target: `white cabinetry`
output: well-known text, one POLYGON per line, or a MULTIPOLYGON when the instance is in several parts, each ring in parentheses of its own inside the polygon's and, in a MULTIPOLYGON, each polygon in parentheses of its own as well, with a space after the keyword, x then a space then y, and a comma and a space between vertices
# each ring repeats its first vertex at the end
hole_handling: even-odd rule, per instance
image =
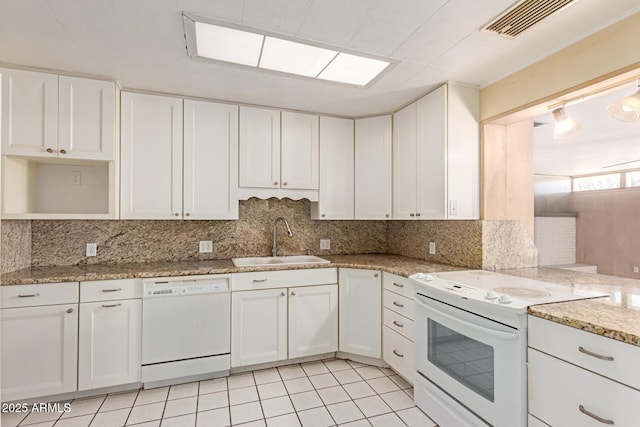
POLYGON ((140 278, 128 280, 112 280, 81 283, 78 365, 78 390, 85 390, 139 382, 141 378, 141 346, 142 286, 140 278))
POLYGON ((75 159, 115 161, 115 84, 111 82, 13 69, 0 68, 2 78, 2 154, 38 157, 55 157, 75 159))
POLYGON ((339 271, 340 321, 340 337, 339 348, 341 352, 381 359, 382 354, 382 339, 381 335, 382 321, 381 305, 382 279, 380 271, 342 268, 339 271))
POLYGON ((619 426, 637 426, 637 416, 636 409, 640 403, 640 375, 636 367, 640 352, 637 346, 632 345, 532 316, 529 316, 529 348, 528 352, 529 370, 529 414, 551 426, 577 425, 584 426, 597 426, 609 424, 619 426))
POLYGON ((298 199, 304 197, 317 202, 319 181, 319 120, 317 115, 291 112, 240 106, 239 176, 240 198, 247 199, 254 196, 262 198, 275 197, 290 197, 298 199))
POLYGON ((184 100, 184 152, 183 147, 183 100, 179 98, 124 92, 122 96, 122 163, 121 219, 237 219, 236 177, 237 141, 237 106, 184 100))
POLYGON ((2 379, 2 395, 3 401, 17 400, 75 391, 77 386, 78 299, 78 282, 55 284, 6 286, 2 288, 2 313, 1 317, 2 339, 1 347, 2 379))
POLYGON ((478 91, 474 88, 449 83, 440 87, 416 102, 399 111, 394 116, 393 167, 393 219, 477 219, 479 215, 479 170, 478 91))
POLYGON ((242 273, 232 274, 232 307, 231 362, 232 367, 244 366, 336 351, 338 342, 337 275, 336 268, 322 269, 242 273))
POLYGON ((390 219, 392 211, 392 136, 391 115, 355 120, 355 219, 390 219))
POLYGON ((319 201, 311 205, 311 219, 332 220, 345 220, 354 218, 354 120, 320 116, 320 144, 319 201))

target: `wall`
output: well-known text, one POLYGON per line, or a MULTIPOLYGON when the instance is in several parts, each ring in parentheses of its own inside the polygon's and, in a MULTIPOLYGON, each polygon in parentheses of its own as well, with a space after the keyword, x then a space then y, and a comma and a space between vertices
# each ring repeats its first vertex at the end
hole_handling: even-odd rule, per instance
POLYGON ((640 279, 640 273, 633 273, 632 266, 640 266, 640 222, 638 214, 640 210, 640 189, 622 189, 620 190, 598 191, 573 193, 571 199, 571 210, 578 212, 576 231, 576 257, 578 263, 598 265, 598 273, 617 276, 640 279))
POLYGON ((0 228, 0 273, 3 273, 29 267, 31 264, 31 222, 24 220, 13 220, 9 221, 2 221, 2 225, 0 228))
POLYGON ((558 214, 566 214, 570 213, 570 199, 572 188, 572 182, 570 177, 566 176, 542 175, 534 175, 534 206, 535 216, 554 216, 558 214))
POLYGON ((480 93, 480 118, 484 120, 533 104, 557 95, 599 80, 608 74, 640 67, 640 50, 637 46, 637 42, 640 37, 640 12, 579 41, 515 73, 482 89, 480 93))

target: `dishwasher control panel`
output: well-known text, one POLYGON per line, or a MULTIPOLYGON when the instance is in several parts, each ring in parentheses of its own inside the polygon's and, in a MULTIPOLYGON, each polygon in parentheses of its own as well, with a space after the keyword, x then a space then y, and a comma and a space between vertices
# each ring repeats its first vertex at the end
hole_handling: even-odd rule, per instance
POLYGON ((143 294, 145 298, 172 296, 180 296, 215 293, 225 292, 229 292, 229 285, 227 277, 222 279, 184 280, 169 281, 153 280, 144 281, 144 289, 143 294))

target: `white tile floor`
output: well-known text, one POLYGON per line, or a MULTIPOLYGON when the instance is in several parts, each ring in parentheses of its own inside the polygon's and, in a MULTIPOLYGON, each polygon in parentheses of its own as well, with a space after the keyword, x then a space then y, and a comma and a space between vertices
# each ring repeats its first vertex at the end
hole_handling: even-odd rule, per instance
POLYGON ((331 359, 233 375, 229 377, 154 389, 112 394, 72 401, 70 413, 49 412, 25 414, 2 413, 2 427, 28 426, 33 427, 115 427, 124 426, 151 427, 191 427, 258 426, 279 427, 300 426, 307 427, 346 426, 354 427, 369 426, 392 427, 397 426, 432 427, 436 424, 414 405, 411 386, 392 371, 349 361, 331 359))

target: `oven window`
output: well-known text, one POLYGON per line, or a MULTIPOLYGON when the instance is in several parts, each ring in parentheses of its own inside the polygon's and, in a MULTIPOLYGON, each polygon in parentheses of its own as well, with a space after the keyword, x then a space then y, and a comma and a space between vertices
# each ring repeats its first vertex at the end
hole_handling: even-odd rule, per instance
POLYGON ((494 401, 494 349, 490 346, 477 341, 450 329, 429 318, 428 323, 428 360, 434 365, 465 386, 492 402, 494 401))

